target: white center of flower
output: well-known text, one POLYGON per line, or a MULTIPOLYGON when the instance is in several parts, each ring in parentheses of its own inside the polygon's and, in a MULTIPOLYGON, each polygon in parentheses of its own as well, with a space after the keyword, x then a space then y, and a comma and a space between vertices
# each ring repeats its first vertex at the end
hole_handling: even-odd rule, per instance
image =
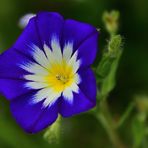
POLYGON ((74 44, 70 43, 65 44, 62 54, 60 46, 58 39, 54 36, 51 41, 51 50, 45 43, 44 46, 44 51, 35 45, 31 45, 32 51, 32 55, 36 63, 34 62, 24 63, 20 65, 20 67, 32 74, 26 75, 23 77, 30 82, 26 82, 25 87, 29 88, 30 89, 35 89, 39 90, 37 94, 34 97, 32 103, 37 103, 43 100, 44 100, 43 107, 47 107, 55 101, 62 95, 70 102, 74 101, 73 100, 73 92, 78 92, 79 90, 78 85, 80 82, 80 78, 77 72, 80 66, 80 60, 77 59, 77 51, 73 53, 73 45, 74 44))

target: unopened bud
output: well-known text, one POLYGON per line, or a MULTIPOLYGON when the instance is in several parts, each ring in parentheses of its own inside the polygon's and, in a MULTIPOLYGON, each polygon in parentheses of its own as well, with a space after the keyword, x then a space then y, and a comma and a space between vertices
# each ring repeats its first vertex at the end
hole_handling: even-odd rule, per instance
POLYGON ((60 138, 60 133, 61 121, 61 117, 59 116, 55 123, 48 128, 44 135, 44 139, 48 141, 48 143, 58 143, 60 138))
POLYGON ((21 29, 22 27, 22 29, 26 27, 29 22, 30 19, 36 15, 32 13, 28 13, 30 14, 27 14, 21 17, 19 21, 19 24, 18 24, 21 29))
POLYGON ((118 22, 119 18, 120 15, 118 11, 112 10, 114 11, 109 12, 105 12, 103 16, 103 20, 105 24, 106 28, 106 29, 111 35, 115 35, 116 34, 118 30, 119 24, 118 22))
POLYGON ((140 112, 143 112, 148 113, 148 96, 143 95, 143 97, 141 94, 140 96, 136 96, 136 101, 137 107, 140 112))

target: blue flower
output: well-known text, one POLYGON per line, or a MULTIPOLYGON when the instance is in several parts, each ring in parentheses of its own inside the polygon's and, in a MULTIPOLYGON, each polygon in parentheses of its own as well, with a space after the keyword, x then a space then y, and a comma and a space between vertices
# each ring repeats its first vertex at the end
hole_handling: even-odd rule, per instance
POLYGON ((35 133, 40 131, 53 123, 57 118, 59 114, 64 117, 69 117, 86 111, 92 108, 96 105, 96 80, 90 66, 93 62, 95 58, 97 50, 98 31, 90 25, 73 20, 64 20, 58 13, 40 12, 29 21, 29 23, 14 45, 0 56, 0 90, 7 99, 10 100, 11 112, 18 123, 26 132, 35 133))

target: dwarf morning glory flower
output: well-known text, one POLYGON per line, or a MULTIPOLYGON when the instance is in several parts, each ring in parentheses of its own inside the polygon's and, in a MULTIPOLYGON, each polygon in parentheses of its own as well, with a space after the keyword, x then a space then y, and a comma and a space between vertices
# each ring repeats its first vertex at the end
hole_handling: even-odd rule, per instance
POLYGON ((11 111, 19 125, 26 131, 32 133, 40 131, 53 123, 57 118, 59 113, 64 117, 69 117, 88 110, 94 107, 96 103, 96 83, 94 75, 90 67, 94 60, 96 55, 97 47, 98 33, 95 28, 88 24, 69 19, 65 20, 58 13, 40 12, 28 22, 29 23, 14 45, 0 56, 0 90, 6 97, 10 101, 11 111))

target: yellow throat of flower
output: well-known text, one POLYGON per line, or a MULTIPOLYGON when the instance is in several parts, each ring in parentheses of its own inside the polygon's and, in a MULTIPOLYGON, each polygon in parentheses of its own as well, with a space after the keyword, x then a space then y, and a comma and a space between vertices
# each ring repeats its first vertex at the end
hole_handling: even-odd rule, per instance
POLYGON ((73 71, 73 67, 69 65, 64 60, 60 63, 52 63, 49 69, 48 68, 49 74, 49 75, 45 77, 45 81, 48 83, 49 87, 50 87, 54 90, 53 91, 57 92, 61 92, 68 87, 72 85, 72 83, 76 80, 74 79, 75 75, 73 71))

